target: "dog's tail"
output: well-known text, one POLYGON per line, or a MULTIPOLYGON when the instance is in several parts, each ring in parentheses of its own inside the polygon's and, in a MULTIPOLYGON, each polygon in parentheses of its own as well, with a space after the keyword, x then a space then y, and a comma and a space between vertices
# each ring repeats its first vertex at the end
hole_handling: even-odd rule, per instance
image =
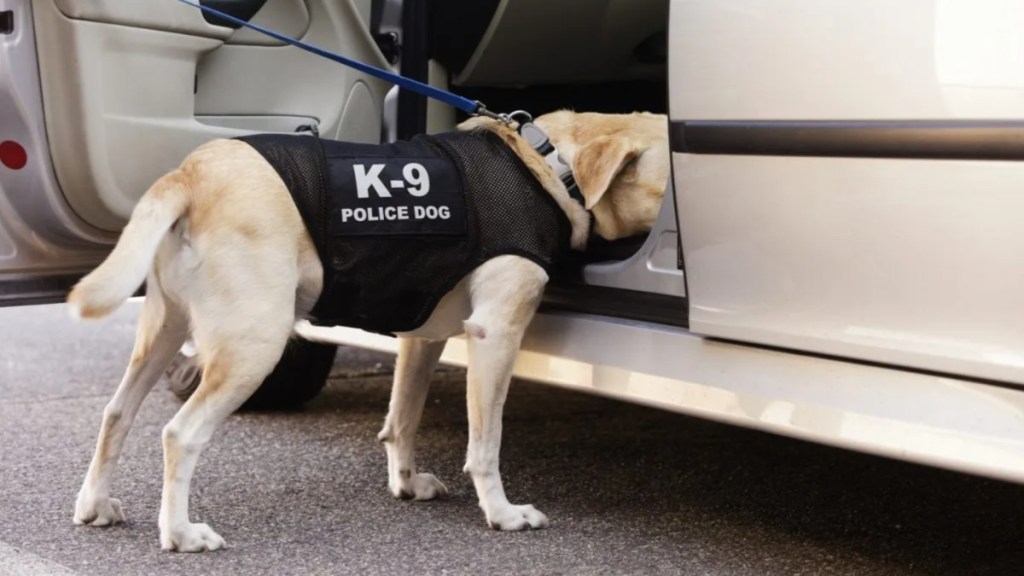
POLYGON ((71 315, 77 318, 100 318, 113 312, 139 288, 151 267, 160 243, 167 232, 186 211, 190 203, 191 191, 185 176, 177 170, 160 178, 143 196, 136 206, 113 251, 99 267, 78 282, 67 298, 71 315))

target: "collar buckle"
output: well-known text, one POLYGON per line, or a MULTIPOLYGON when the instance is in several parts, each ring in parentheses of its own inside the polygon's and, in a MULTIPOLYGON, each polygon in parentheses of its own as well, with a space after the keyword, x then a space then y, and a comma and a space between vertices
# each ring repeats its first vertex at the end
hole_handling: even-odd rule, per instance
POLYGON ((565 186, 570 196, 585 207, 585 200, 580 191, 570 166, 564 161, 547 135, 540 127, 533 123, 529 114, 523 111, 515 111, 508 116, 519 122, 519 133, 545 160, 565 186), (522 122, 517 118, 525 118, 522 122))

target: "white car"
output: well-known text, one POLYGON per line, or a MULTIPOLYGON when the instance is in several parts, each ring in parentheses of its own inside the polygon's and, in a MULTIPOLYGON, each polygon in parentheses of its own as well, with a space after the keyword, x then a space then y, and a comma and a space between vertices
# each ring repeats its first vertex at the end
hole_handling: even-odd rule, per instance
MULTIPOLYGON (((656 228, 646 237, 597 246, 553 284, 524 344, 515 372, 526 378, 790 436, 1015 481, 1024 481, 1024 183, 1024 6, 1021 0, 603 0, 449 0, 205 0, 252 21, 373 65, 388 66, 487 103, 491 109, 628 111, 638 109, 669 113, 674 172, 656 228)), ((193 147, 209 138, 314 127, 330 138, 369 142, 452 128, 455 111, 408 94, 397 95, 384 83, 243 29, 237 30, 174 0, 0 0, 0 305, 56 301, 107 253, 140 194, 193 147)), ((321 389, 335 349, 300 342, 288 351, 261 391, 263 403, 301 401, 321 389)), ((329 337, 357 346, 393 351, 393 338, 333 327, 329 337)), ((170 380, 180 395, 187 394, 194 372, 185 349, 170 380)), ((443 359, 459 365, 467 359, 463 341, 452 340, 443 359)))

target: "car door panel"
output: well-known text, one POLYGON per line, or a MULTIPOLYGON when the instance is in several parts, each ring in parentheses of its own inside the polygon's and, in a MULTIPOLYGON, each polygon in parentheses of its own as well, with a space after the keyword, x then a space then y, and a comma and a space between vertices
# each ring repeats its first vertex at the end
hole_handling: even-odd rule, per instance
POLYGON ((156 178, 177 164, 188 150, 212 135, 189 129, 194 126, 192 97, 196 61, 202 53, 219 47, 224 40, 206 36, 176 33, 148 28, 65 18, 52 2, 34 3, 37 39, 47 131, 54 169, 65 197, 77 214, 92 225, 108 231, 120 231, 138 198, 156 178))
MULTIPOLYGON (((290 132, 314 119, 326 136, 347 138, 342 126, 354 127, 353 140, 376 141, 386 84, 293 47, 224 44, 235 30, 207 24, 196 9, 171 1, 152 11, 152 20, 137 10, 137 2, 110 4, 103 10, 78 10, 79 19, 68 18, 53 0, 36 3, 35 19, 47 127, 54 169, 67 201, 84 221, 102 230, 119 231, 139 197, 155 179, 173 167, 196 145, 216 137, 232 137, 274 126, 290 132), (164 20, 161 10, 172 11, 178 16, 164 20), (342 121, 349 104, 352 108, 348 124, 342 121), (366 127, 369 119, 377 119, 377 130, 366 127), (234 116, 230 122, 218 124, 217 117, 234 116)), ((385 64, 356 8, 348 2, 308 0, 308 24, 300 19, 307 41, 372 64, 385 64)), ((271 9, 268 18, 283 14, 271 9)))
MULTIPOLYGON (((198 63, 194 103, 196 115, 240 115, 307 116, 317 118, 323 136, 363 142, 380 140, 379 126, 373 134, 362 132, 351 135, 342 133, 342 118, 350 103, 355 106, 350 115, 380 119, 380 109, 388 84, 290 46, 275 48, 252 46, 226 45, 203 56, 198 63), (375 102, 373 108, 363 106, 369 101, 375 102)), ((379 67, 388 67, 358 10, 352 4, 318 0, 310 3, 312 21, 303 39, 318 46, 379 67)))
POLYGON ((1015 218, 1024 208, 1024 165, 1007 159, 1024 158, 1024 81, 1018 50, 996 57, 979 35, 1001 47, 1024 46, 1024 9, 1009 1, 913 0, 897 3, 874 0, 814 2, 805 0, 716 2, 675 0, 672 6, 670 44, 670 107, 673 124, 674 173, 690 304, 690 329, 704 335, 986 379, 1024 383, 1024 298, 1024 271, 1015 262, 1024 248, 1024 234, 1015 218))

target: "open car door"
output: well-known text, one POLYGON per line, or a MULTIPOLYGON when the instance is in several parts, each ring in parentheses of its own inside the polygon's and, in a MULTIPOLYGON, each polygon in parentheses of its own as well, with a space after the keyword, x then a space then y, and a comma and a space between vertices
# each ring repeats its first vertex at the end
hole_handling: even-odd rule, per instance
MULTIPOLYGON (((389 84, 248 30, 235 28, 177 0, 0 0, 4 34, 0 56, 8 71, 0 74, 0 102, 3 106, 4 141, 12 141, 25 150, 28 159, 25 168, 0 170, 0 198, 11 207, 0 215, 0 304, 61 298, 69 283, 100 261, 127 220, 138 198, 158 177, 176 166, 192 148, 213 138, 238 136, 254 132, 293 132, 304 126, 316 126, 324 137, 359 142, 378 142, 381 138, 384 100, 389 84)), ((389 67, 370 30, 373 0, 203 0, 231 14, 378 67, 389 67)))

